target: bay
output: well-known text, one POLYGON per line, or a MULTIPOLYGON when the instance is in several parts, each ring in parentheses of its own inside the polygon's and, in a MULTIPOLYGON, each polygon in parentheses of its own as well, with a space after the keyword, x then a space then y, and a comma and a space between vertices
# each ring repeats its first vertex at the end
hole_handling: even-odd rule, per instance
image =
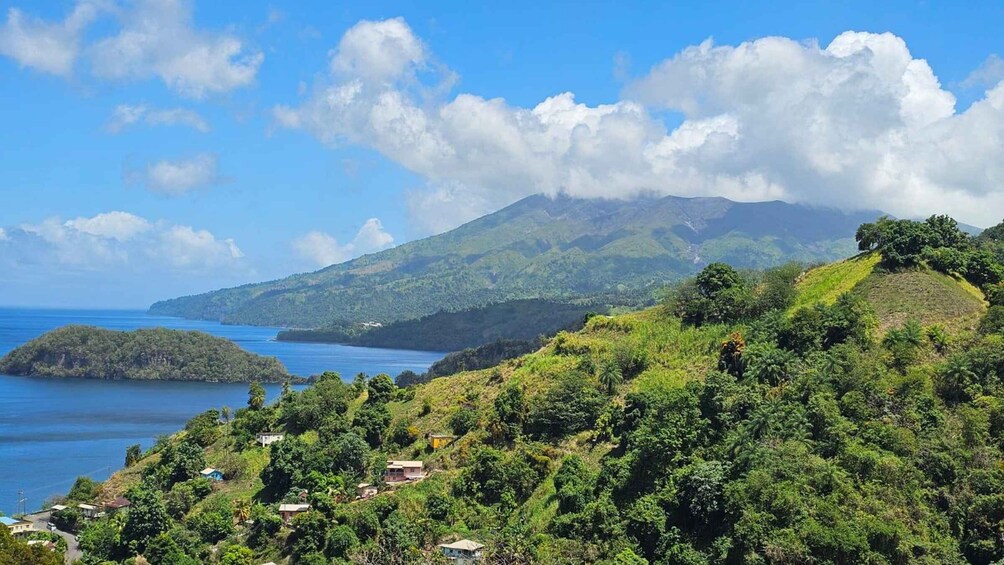
MULTIPOLYGON (((158 436, 179 430, 193 415, 210 408, 245 406, 247 398, 247 384, 155 381, 114 381, 79 379, 51 379, 0 375, 0 513, 13 514, 18 508, 19 492, 23 493, 28 511, 40 508, 48 496, 65 493, 78 475, 87 475, 101 481, 122 466, 126 446, 137 443, 148 448, 158 436)), ((443 353, 273 341, 279 328, 241 326, 147 315, 143 311, 0 308, 0 355, 52 329, 69 324, 83 324, 118 330, 158 327, 200 331, 230 339, 253 353, 277 357, 291 373, 307 376, 325 371, 337 371, 348 381, 358 373, 396 375, 405 369, 421 372, 442 357, 443 353)), ((266 385, 269 401, 277 397, 280 385, 266 385)))

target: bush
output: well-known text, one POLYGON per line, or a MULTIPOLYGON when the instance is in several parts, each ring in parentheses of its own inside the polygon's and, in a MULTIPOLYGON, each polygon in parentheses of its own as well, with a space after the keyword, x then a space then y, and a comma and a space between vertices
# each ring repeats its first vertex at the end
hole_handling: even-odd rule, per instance
POLYGON ((604 396, 590 384, 583 375, 576 373, 569 373, 560 377, 557 383, 546 392, 531 401, 526 426, 529 433, 539 436, 559 437, 592 428, 606 400, 604 396))
POLYGON ((453 414, 450 418, 449 423, 450 427, 457 436, 464 435, 476 428, 478 424, 479 418, 478 411, 472 407, 464 406, 460 406, 453 414))

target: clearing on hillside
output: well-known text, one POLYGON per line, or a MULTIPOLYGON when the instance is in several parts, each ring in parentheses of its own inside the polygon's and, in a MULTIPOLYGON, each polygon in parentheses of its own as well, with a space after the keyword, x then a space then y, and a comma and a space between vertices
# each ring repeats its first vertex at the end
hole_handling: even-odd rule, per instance
POLYGON ((853 289, 871 274, 880 261, 880 256, 876 253, 865 253, 845 260, 821 266, 808 271, 797 284, 798 295, 791 311, 820 302, 831 305, 839 296, 853 289))
POLYGON ((860 293, 874 308, 879 321, 880 332, 910 320, 915 320, 925 326, 937 323, 957 326, 974 323, 986 308, 981 292, 968 283, 929 269, 919 269, 892 273, 876 271, 855 286, 855 292, 860 293))

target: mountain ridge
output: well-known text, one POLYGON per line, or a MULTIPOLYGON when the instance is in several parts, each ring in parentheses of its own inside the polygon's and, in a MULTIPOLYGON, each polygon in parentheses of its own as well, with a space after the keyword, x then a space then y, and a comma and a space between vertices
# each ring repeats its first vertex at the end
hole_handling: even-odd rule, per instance
POLYGON ((310 328, 341 322, 389 322, 517 299, 558 299, 651 289, 691 274, 709 262, 724 261, 743 267, 760 268, 792 260, 825 262, 854 254, 853 239, 847 236, 861 223, 874 220, 881 212, 848 212, 781 202, 738 203, 721 197, 649 197, 628 201, 534 195, 444 233, 308 273, 158 302, 150 307, 151 313, 244 324, 310 328))

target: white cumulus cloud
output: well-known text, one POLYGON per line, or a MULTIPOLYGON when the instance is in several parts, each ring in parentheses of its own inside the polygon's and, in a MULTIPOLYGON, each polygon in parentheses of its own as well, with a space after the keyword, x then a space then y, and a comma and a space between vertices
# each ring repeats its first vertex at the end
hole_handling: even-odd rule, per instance
POLYGON ((390 247, 394 241, 393 237, 385 231, 379 219, 371 218, 364 223, 351 242, 341 245, 333 236, 321 231, 312 231, 296 239, 292 243, 293 250, 303 259, 317 266, 322 267, 343 262, 361 255, 378 251, 390 247))
POLYGON ((232 238, 220 239, 207 230, 198 230, 190 226, 154 221, 123 211, 112 211, 88 217, 81 217, 64 221, 53 216, 36 223, 28 223, 4 228, 7 243, 0 252, 0 263, 27 265, 41 265, 90 271, 112 271, 119 269, 148 272, 202 272, 238 266, 244 255, 232 238))
POLYGON ((195 98, 202 98, 209 94, 225 92, 252 84, 265 55, 260 52, 248 49, 240 38, 229 33, 221 33, 198 30, 194 27, 191 2, 184 0, 138 0, 131 8, 117 12, 121 27, 117 34, 99 40, 89 48, 94 73, 101 77, 118 79, 159 77, 166 85, 183 95, 195 98))
POLYGON ((100 3, 80 0, 65 19, 59 22, 48 22, 31 16, 14 7, 8 9, 6 22, 0 28, 0 53, 14 60, 23 67, 30 67, 42 72, 63 76, 70 76, 80 52, 81 35, 86 28, 99 15, 100 3))
POLYGON ((153 162, 138 170, 131 170, 127 169, 125 175, 127 182, 143 184, 150 191, 167 196, 180 196, 193 190, 223 183, 227 180, 220 175, 218 169, 218 157, 211 153, 202 153, 192 157, 173 160, 166 159, 153 162))
POLYGON ((973 223, 995 223, 1004 205, 1004 160, 1000 149, 1004 136, 1004 86, 996 86, 962 113, 927 62, 912 55, 903 39, 891 34, 844 32, 825 46, 773 36, 727 47, 707 41, 679 51, 627 86, 620 101, 594 106, 578 103, 571 92, 557 94, 528 109, 499 99, 461 93, 449 98, 442 95, 456 80, 450 71, 429 65, 432 55, 402 19, 377 22, 363 21, 347 31, 331 56, 329 73, 300 106, 276 106, 272 112, 278 125, 306 130, 324 142, 368 145, 427 179, 427 186, 412 191, 407 198, 415 221, 430 231, 442 231, 532 193, 563 193, 580 197, 629 198, 642 194, 720 195, 742 200, 780 199, 848 208, 880 208, 903 217, 945 211, 973 223), (669 129, 658 114, 667 111, 683 116, 680 125, 669 129))
POLYGON ((210 131, 210 126, 202 116, 193 110, 182 108, 167 108, 163 109, 151 108, 145 105, 129 105, 123 104, 115 107, 105 127, 111 133, 118 133, 131 126, 138 124, 144 124, 150 126, 185 126, 204 133, 210 131))
POLYGON ((63 76, 70 76, 78 59, 87 59, 91 73, 98 78, 117 80, 159 78, 168 87, 184 96, 197 99, 252 85, 264 58, 263 53, 246 45, 242 39, 230 31, 214 31, 197 28, 193 16, 193 2, 189 0, 137 0, 126 2, 111 0, 77 0, 72 12, 63 21, 49 22, 29 15, 17 8, 9 8, 6 21, 0 29, 0 53, 17 61, 20 65, 63 76), (102 16, 111 16, 115 23, 88 43, 84 40, 89 27, 102 16))

